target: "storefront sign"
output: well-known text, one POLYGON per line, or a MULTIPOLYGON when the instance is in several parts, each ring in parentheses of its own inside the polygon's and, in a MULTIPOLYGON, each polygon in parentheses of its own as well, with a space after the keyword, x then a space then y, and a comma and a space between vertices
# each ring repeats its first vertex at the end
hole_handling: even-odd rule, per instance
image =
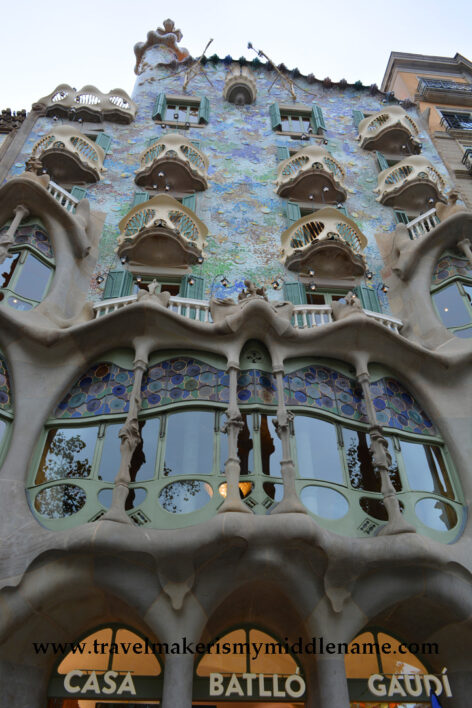
POLYGON ((234 673, 229 676, 218 673, 211 673, 209 677, 209 697, 219 696, 230 697, 249 697, 257 699, 264 698, 284 698, 289 699, 300 698, 305 694, 306 686, 304 679, 298 674, 283 676, 276 674, 267 674, 246 673, 238 675, 234 673))
POLYGON ((428 698, 433 691, 438 697, 444 692, 445 696, 452 697, 452 693, 447 674, 447 669, 444 669, 442 673, 438 675, 414 673, 416 674, 396 674, 390 675, 374 674, 369 677, 368 682, 368 688, 371 694, 378 698, 395 698, 397 697, 406 698, 410 696, 416 698, 423 697, 425 694, 428 698))
POLYGON ((90 673, 85 673, 80 670, 72 670, 64 676, 64 689, 70 694, 93 694, 93 696, 108 695, 118 696, 122 695, 131 696, 136 696, 136 690, 131 673, 127 672, 124 676, 115 671, 108 671, 103 674, 97 674, 94 670, 90 673))

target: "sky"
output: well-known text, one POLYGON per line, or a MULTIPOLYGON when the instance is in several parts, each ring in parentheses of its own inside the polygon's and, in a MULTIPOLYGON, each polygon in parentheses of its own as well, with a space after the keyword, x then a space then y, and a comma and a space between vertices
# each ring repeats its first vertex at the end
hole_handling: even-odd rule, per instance
POLYGON ((390 52, 399 51, 452 57, 457 51, 472 60, 472 3, 465 0, 446 2, 442 0, 335 0, 238 0, 231 2, 208 0, 180 0, 170 3, 147 0, 63 0, 17 0, 4 5, 1 15, 2 39, 0 43, 0 108, 27 109, 41 97, 49 94, 59 83, 67 83, 78 89, 87 84, 96 85, 103 93, 119 87, 131 94, 134 83, 134 43, 146 40, 147 32, 161 26, 164 19, 171 17, 183 34, 181 46, 186 47, 192 56, 199 56, 210 38, 214 40, 206 55, 254 58, 255 54, 246 48, 249 41, 264 51, 276 64, 283 63, 290 69, 297 67, 304 74, 313 73, 319 80, 329 76, 334 82, 344 78, 349 82, 376 83, 380 86, 390 52))

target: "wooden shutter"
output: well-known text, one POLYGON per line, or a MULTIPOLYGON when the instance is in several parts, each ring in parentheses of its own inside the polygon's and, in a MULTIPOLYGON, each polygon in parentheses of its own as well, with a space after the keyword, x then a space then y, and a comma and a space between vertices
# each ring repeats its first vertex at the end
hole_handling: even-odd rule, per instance
POLYGON ((398 210, 394 210, 394 214, 396 222, 399 224, 408 224, 409 222, 409 218, 405 211, 398 210))
POLYGON ((85 198, 86 198, 87 190, 81 187, 75 186, 74 185, 70 191, 71 196, 72 196, 79 201, 85 198))
POLYGON ((299 205, 296 203, 288 201, 285 208, 287 219, 292 223, 296 221, 301 218, 301 213, 299 205))
POLYGON ((149 200, 150 197, 148 193, 143 191, 138 191, 140 192, 135 192, 133 200, 131 207, 132 208, 148 200, 149 200))
POLYGON ((191 144, 195 146, 196 148, 200 149, 201 145, 201 141, 200 140, 196 140, 192 139, 191 141, 190 139, 191 144))
POLYGON ((133 275, 128 271, 122 270, 120 271, 110 271, 108 274, 104 291, 103 299, 106 299, 122 297, 131 294, 133 283, 133 275))
POLYGON ((199 108, 198 121, 200 123, 208 123, 209 119, 210 103, 208 97, 202 97, 199 108))
MULTIPOLYGON (((179 293, 180 297, 202 300, 204 293, 204 280, 203 276, 190 274, 184 276, 182 279, 179 293)), ((193 307, 189 307, 189 319, 196 319, 196 309, 193 307)), ((187 308, 183 306, 182 313, 185 317, 187 308)), ((200 318, 202 318, 204 313, 200 313, 200 318)))
POLYGON ((182 205, 183 205, 195 212, 196 210, 196 196, 195 194, 191 194, 182 198, 182 205))
POLYGON ((166 117, 167 106, 166 97, 165 93, 160 93, 156 98, 152 114, 152 118, 156 120, 165 121, 166 117))
POLYGON ((387 161, 383 154, 378 151, 376 151, 376 155, 379 166, 381 171, 382 171, 389 168, 388 162, 387 161))
POLYGON ((295 305, 306 304, 306 290, 304 285, 298 282, 293 283, 284 283, 283 288, 284 298, 289 301, 295 305))
POLYGON ((380 313, 382 312, 379 299, 376 290, 365 285, 361 284, 355 288, 355 292, 360 300, 363 307, 364 308, 371 311, 380 313))
POLYGON ((104 150, 105 154, 107 154, 109 150, 112 140, 111 136, 110 136, 105 133, 99 133, 97 136, 95 143, 98 145, 104 150))
POLYGON ((359 123, 364 119, 364 114, 362 111, 358 110, 353 110, 352 112, 353 118, 353 122, 356 128, 358 128, 359 127, 359 123))
POLYGON ((275 103, 270 105, 269 110, 270 119, 271 123, 272 130, 281 130, 282 124, 280 110, 278 105, 279 104, 275 103))
POLYGON ((290 159, 290 152, 288 147, 282 146, 277 146, 277 160, 280 162, 286 159, 290 159))
POLYGON ((312 126, 315 133, 319 134, 320 130, 325 130, 326 128, 322 111, 320 107, 315 103, 312 106, 312 110, 310 120, 312 126))

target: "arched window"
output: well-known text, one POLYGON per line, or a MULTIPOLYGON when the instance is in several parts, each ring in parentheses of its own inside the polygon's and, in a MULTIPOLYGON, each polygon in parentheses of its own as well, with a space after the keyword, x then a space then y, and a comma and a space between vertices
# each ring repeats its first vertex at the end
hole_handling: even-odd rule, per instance
POLYGON ((157 706, 162 694, 162 666, 159 657, 165 646, 151 640, 135 630, 127 627, 113 625, 103 627, 96 630, 74 643, 74 647, 59 661, 50 679, 48 690, 49 701, 46 708, 94 708, 105 705, 112 700, 114 705, 135 703, 147 699, 157 706))
MULTIPOLYGON (((51 244, 44 226, 37 221, 33 222, 22 223, 17 229, 13 244, 9 249, 8 254, 0 267, 0 300, 17 310, 30 310, 43 300, 51 284, 55 266, 54 256, 51 244)), ((1 228, 0 233, 6 231, 8 226, 1 228)))
POLYGON ((466 257, 459 251, 455 249, 449 249, 442 254, 435 267, 433 274, 431 292, 434 305, 438 315, 445 326, 458 337, 465 338, 472 338, 472 265, 466 257))

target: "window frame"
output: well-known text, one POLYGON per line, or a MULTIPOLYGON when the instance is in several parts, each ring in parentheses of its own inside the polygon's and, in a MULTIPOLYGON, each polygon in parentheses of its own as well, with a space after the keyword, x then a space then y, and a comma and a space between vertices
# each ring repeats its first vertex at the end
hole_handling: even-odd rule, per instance
MULTIPOLYGON (((430 288, 431 298, 434 310, 439 320, 445 328, 456 336, 458 336, 456 332, 471 330, 472 334, 472 303, 468 295, 464 290, 464 283, 472 288, 472 277, 470 278, 460 275, 454 275, 451 277, 446 279, 441 283, 430 288), (434 295, 448 288, 453 285, 456 286, 460 296, 470 317, 470 322, 464 325, 452 326, 448 327, 443 320, 439 309, 433 296, 434 295)), ((469 339, 472 339, 472 335, 469 339)))
POLYGON ((185 96, 169 94, 162 92, 156 98, 156 103, 153 109, 153 122, 158 125, 181 129, 202 128, 209 123, 209 99, 205 96, 198 97, 194 96, 185 96), (156 111, 158 98, 164 94, 165 98, 165 114, 164 118, 157 118, 156 111), (168 120, 167 117, 169 111, 180 113, 181 108, 186 113, 185 118, 176 120, 177 119, 168 120), (197 108, 196 120, 191 120, 191 108, 197 108))
POLYGON ((19 259, 15 265, 11 276, 7 286, 0 287, 0 291, 4 296, 0 301, 13 309, 20 311, 27 311, 33 309, 46 299, 49 293, 55 273, 56 266, 54 257, 50 259, 45 256, 30 244, 26 243, 24 244, 12 245, 8 250, 8 256, 12 256, 18 253, 19 259), (37 301, 19 294, 15 291, 15 287, 20 277, 27 258, 29 253, 37 260, 49 269, 50 273, 44 288, 44 292, 41 300, 37 301), (25 302, 33 307, 27 308, 15 308, 9 302, 10 297, 17 298, 19 302, 25 302))

